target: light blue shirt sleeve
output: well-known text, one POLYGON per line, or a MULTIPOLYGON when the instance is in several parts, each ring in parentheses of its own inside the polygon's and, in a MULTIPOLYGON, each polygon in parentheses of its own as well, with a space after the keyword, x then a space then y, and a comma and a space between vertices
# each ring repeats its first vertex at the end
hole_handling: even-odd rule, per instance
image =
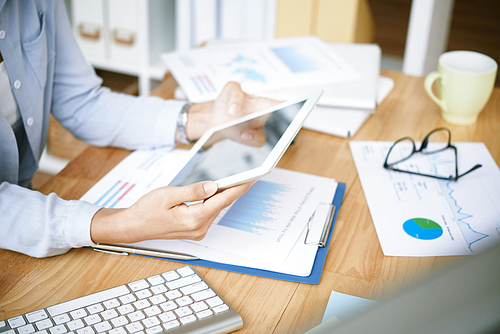
MULTIPOLYGON (((63 0, 31 1, 18 1, 0 0, 0 47, 15 98, 21 114, 32 157, 23 161, 31 161, 35 169, 46 142, 49 118, 51 113, 78 138, 97 146, 111 146, 133 149, 173 146, 175 142, 176 120, 184 102, 172 100, 167 101, 157 97, 136 97, 115 93, 101 86, 102 81, 83 57, 74 39, 63 0)), ((15 136, 5 119, 0 116, 0 247, 38 257, 43 257, 61 254, 72 248, 93 245, 90 235, 91 219, 101 207, 81 201, 66 201, 54 194, 46 195, 19 186, 19 160, 15 136)))

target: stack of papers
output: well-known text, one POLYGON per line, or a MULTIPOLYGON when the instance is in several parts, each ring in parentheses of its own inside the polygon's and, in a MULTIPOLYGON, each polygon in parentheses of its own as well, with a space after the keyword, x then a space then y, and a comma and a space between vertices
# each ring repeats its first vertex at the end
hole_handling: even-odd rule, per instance
MULTIPOLYGON (((183 253, 196 256, 201 259, 227 264, 259 269, 299 276, 310 276, 318 248, 317 242, 305 242, 308 229, 308 222, 321 203, 332 203, 337 187, 337 182, 332 179, 275 168, 271 173, 258 181, 230 207, 223 211, 212 225, 203 241, 177 240, 156 240, 140 242, 132 245, 141 248, 183 253)), ((133 152, 90 189, 81 199, 108 208, 125 208, 130 206, 145 194, 158 187, 165 186, 169 176, 178 163, 182 163, 187 151, 183 150, 172 150, 140 150, 133 152)))
POLYGON ((390 78, 380 78, 380 48, 374 44, 327 44, 312 36, 305 36, 268 41, 227 43, 212 43, 204 47, 191 50, 162 54, 161 57, 179 84, 182 92, 177 92, 177 98, 185 98, 193 103, 215 100, 227 82, 234 81, 239 82, 245 92, 284 101, 302 95, 306 92, 324 90, 317 107, 303 127, 339 136, 348 137, 353 135, 392 89, 394 84, 390 78))

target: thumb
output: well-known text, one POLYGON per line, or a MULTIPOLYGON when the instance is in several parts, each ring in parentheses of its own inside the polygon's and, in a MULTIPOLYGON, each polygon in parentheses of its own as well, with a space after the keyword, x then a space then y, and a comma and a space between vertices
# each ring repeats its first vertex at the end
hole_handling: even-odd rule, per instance
POLYGON ((178 199, 181 202, 193 202, 200 201, 206 199, 210 197, 216 193, 218 189, 218 185, 213 181, 206 181, 202 182, 195 183, 190 185, 177 188, 178 192, 178 199))

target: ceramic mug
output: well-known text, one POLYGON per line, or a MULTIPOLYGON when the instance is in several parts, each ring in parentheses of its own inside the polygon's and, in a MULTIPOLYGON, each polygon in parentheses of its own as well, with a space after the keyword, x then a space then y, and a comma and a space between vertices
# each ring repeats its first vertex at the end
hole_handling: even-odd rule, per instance
POLYGON ((431 98, 438 104, 441 109, 441 115, 449 123, 460 125, 466 125, 475 123, 480 113, 486 104, 490 96, 493 89, 496 77, 497 67, 497 63, 490 57, 480 53, 469 51, 451 51, 445 53, 440 56, 437 71, 429 73, 425 79, 424 86, 426 91, 431 98), (439 97, 434 94, 432 90, 433 82, 439 79, 437 89, 439 97))

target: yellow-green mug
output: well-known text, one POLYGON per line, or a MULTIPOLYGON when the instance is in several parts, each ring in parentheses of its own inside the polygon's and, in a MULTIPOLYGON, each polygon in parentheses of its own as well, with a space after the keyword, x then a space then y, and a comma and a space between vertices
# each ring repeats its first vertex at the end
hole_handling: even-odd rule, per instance
POLYGON ((485 106, 493 90, 498 64, 490 57, 480 53, 469 51, 451 51, 442 54, 439 58, 438 70, 427 75, 424 84, 425 89, 428 94, 438 105, 441 109, 441 114, 445 121, 453 124, 462 125, 466 125, 475 123, 480 113, 485 106), (432 90, 433 82, 439 79, 437 89, 439 97, 434 94, 432 90))

